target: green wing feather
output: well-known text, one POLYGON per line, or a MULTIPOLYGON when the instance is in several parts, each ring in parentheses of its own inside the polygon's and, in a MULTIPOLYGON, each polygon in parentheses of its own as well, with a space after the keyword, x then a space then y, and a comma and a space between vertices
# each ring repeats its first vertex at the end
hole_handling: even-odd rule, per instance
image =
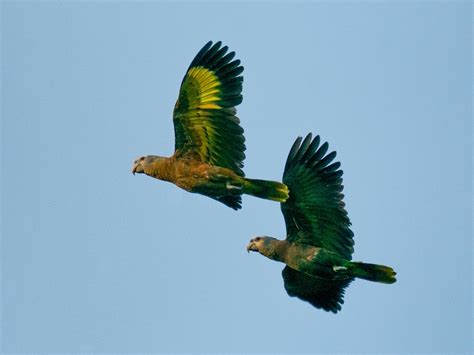
POLYGON ((348 228, 351 224, 346 211, 342 192, 343 188, 342 181, 343 170, 339 170, 340 162, 331 163, 336 156, 336 152, 326 154, 328 149, 328 143, 320 144, 320 137, 316 136, 313 141, 310 133, 304 140, 298 136, 288 156, 283 176, 283 183, 289 187, 289 199, 281 205, 287 229, 287 241, 304 243, 336 252, 350 261, 353 250, 353 232, 348 228))
POLYGON ((308 302, 315 307, 318 308, 335 313, 341 309, 341 305, 345 302, 343 300, 345 289, 352 281, 354 279, 338 280, 328 280, 320 278, 314 278, 287 266, 283 269, 282 274, 284 281, 284 287, 290 297, 297 297, 304 301, 308 302))
POLYGON ((235 107, 242 102, 242 88, 243 78, 240 74, 245 70, 240 64, 240 60, 233 60, 235 52, 227 53, 228 46, 221 47, 221 42, 214 43, 208 42, 198 53, 190 65, 182 82, 178 99, 175 106, 173 117, 175 132, 175 155, 190 155, 209 164, 230 169, 239 175, 244 176, 242 169, 245 156, 245 141, 235 107))

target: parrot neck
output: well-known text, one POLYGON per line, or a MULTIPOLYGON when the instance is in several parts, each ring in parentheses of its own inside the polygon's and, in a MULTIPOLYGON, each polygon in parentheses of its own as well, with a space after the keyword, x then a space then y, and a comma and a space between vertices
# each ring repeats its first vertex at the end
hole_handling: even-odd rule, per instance
POLYGON ((144 170, 146 174, 155 178, 166 181, 173 181, 174 175, 173 162, 171 158, 155 156, 150 156, 149 158, 150 160, 146 166, 144 170))
POLYGON ((287 242, 282 240, 274 240, 266 249, 265 247, 264 255, 269 258, 273 260, 281 262, 285 262, 286 255, 288 247, 287 242))

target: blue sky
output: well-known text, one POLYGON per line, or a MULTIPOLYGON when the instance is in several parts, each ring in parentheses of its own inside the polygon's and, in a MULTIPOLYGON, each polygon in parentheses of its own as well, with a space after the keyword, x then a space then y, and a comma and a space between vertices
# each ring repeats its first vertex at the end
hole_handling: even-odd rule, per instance
POLYGON ((472 135, 471 2, 268 2, 21 2, 1 2, 2 66, 2 137, 1 212, 2 349, 7 352, 470 352, 472 348, 472 135), (345 199, 355 235, 355 260, 391 265, 398 273, 398 283, 389 286, 358 280, 347 289, 343 310, 336 315, 313 309, 310 305, 285 295, 279 264, 244 250, 248 240, 255 235, 285 236, 284 222, 277 203, 244 196, 243 209, 239 213, 200 195, 189 194, 167 183, 129 173, 134 159, 143 154, 171 155, 174 145, 171 115, 181 79, 195 54, 207 40, 221 40, 237 53, 244 66, 244 102, 237 108, 246 136, 245 172, 249 177, 280 180, 288 150, 296 137, 312 131, 336 149, 344 171, 345 199))

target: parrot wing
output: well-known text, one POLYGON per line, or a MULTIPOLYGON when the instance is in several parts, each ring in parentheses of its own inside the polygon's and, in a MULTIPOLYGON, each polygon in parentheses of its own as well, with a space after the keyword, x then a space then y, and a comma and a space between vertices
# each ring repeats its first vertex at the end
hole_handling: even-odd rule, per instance
POLYGON ((343 170, 339 170, 340 162, 331 163, 336 156, 336 152, 326 154, 328 147, 328 143, 320 144, 320 137, 316 136, 313 141, 310 133, 303 141, 301 137, 297 138, 292 147, 288 156, 283 176, 283 183, 289 187, 289 199, 280 205, 284 216, 287 232, 287 241, 308 244, 337 253, 349 261, 353 252, 353 233, 349 227, 351 224, 346 211, 342 192, 343 188, 342 181, 343 170))
POLYGON ((235 53, 231 52, 227 53, 228 46, 221 47, 221 42, 214 43, 208 42, 198 53, 191 63, 181 84, 179 96, 174 109, 173 118, 175 133, 175 156, 191 155, 193 158, 209 164, 230 169, 239 175, 244 177, 243 165, 245 146, 244 132, 236 115, 235 107, 242 102, 242 88, 243 78, 240 74, 245 70, 240 64, 240 60, 233 60, 235 53))
POLYGON ((284 282, 284 286, 289 296, 298 298, 309 303, 315 307, 318 308, 336 313, 341 309, 341 305, 345 302, 343 300, 345 289, 353 279, 339 280, 328 280, 320 278, 315 278, 286 266, 282 272, 284 282))

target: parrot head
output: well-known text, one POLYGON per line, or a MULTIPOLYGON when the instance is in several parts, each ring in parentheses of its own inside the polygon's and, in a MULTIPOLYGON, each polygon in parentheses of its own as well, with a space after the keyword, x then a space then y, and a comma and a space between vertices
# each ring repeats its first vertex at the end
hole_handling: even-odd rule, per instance
POLYGON ((252 251, 257 252, 265 256, 268 256, 274 252, 275 245, 278 240, 276 238, 265 236, 259 236, 250 240, 250 241, 247 246, 247 250, 248 252, 252 251))
POLYGON ((149 155, 147 156, 142 156, 136 159, 133 164, 132 168, 132 172, 135 176, 135 173, 141 174, 142 173, 149 174, 146 170, 151 168, 153 163, 158 162, 164 159, 165 158, 153 155, 149 155))

